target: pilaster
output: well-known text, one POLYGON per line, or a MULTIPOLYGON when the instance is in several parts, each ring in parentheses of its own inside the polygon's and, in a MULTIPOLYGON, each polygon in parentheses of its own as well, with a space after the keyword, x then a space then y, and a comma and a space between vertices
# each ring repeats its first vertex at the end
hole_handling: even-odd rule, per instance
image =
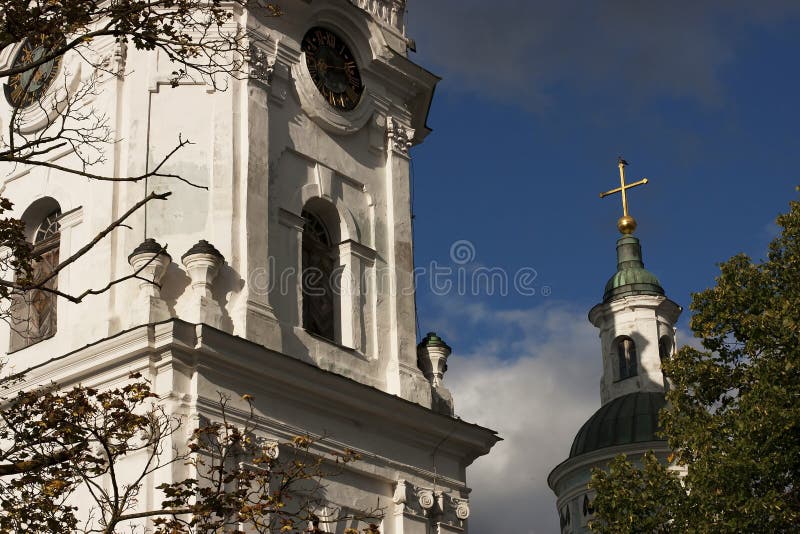
POLYGON ((369 293, 368 280, 368 270, 374 269, 377 252, 353 240, 346 240, 339 245, 338 268, 341 274, 339 278, 340 285, 339 289, 341 313, 341 344, 367 354, 368 334, 371 330, 371 325, 364 323, 371 320, 371 314, 365 310, 369 293))
POLYGON ((415 318, 414 299, 409 297, 414 293, 412 234, 410 208, 411 204, 409 182, 409 148, 414 137, 414 130, 400 119, 395 117, 387 117, 386 148, 387 233, 389 276, 388 298, 389 306, 389 324, 394 326, 391 341, 391 352, 397 360, 397 367, 387 366, 387 384, 389 391, 409 400, 430 406, 430 387, 417 366, 415 340, 415 318))
POLYGON ((274 55, 266 49, 274 44, 269 38, 260 43, 251 45, 251 80, 247 83, 243 97, 247 118, 242 125, 247 141, 243 146, 244 172, 241 189, 235 191, 239 205, 244 208, 236 215, 241 243, 239 252, 242 278, 247 282, 243 297, 237 304, 237 315, 242 316, 244 337, 266 346, 279 347, 279 328, 270 298, 274 275, 269 257, 268 237, 277 218, 269 216, 269 189, 270 119, 271 97, 273 91, 273 70, 276 63, 274 55))

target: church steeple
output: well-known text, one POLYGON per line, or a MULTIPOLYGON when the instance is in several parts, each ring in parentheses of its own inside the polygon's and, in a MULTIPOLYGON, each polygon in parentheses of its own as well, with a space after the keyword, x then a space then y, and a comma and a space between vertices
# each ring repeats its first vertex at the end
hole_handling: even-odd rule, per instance
POLYGON ((665 385, 660 362, 669 356, 674 346, 675 324, 681 311, 679 306, 667 298, 659 279, 644 267, 641 243, 633 234, 637 226, 635 219, 629 214, 627 192, 631 188, 647 184, 646 178, 628 185, 625 179, 625 167, 629 164, 620 157, 618 163, 620 178, 620 187, 601 194, 601 198, 617 193, 621 193, 623 214, 616 225, 623 235, 617 241, 617 270, 608 281, 604 290, 603 301, 591 310, 589 318, 593 325, 600 329, 601 347, 604 366, 601 384, 601 397, 603 404, 630 393, 654 392, 663 393, 665 385))
POLYGON ((601 194, 602 198, 619 192, 622 199, 623 214, 616 225, 622 235, 617 241, 617 269, 606 284, 602 301, 589 312, 589 320, 599 331, 603 371, 601 381, 601 406, 586 422, 577 433, 567 459, 554 469, 548 478, 548 483, 557 496, 562 534, 586 533, 593 514, 591 504, 593 496, 587 485, 594 467, 605 468, 610 460, 620 453, 635 457, 647 450, 653 450, 659 458, 666 459, 670 452, 667 442, 659 436, 658 413, 665 405, 665 380, 660 363, 671 355, 675 346, 675 325, 681 312, 680 306, 668 299, 658 278, 644 267, 640 240, 633 235, 638 224, 628 211, 628 189, 649 183, 646 178, 631 184, 625 183, 626 160, 619 158, 620 187, 601 194))
POLYGON ((629 213, 627 191, 635 187, 650 183, 646 177, 632 184, 626 184, 625 167, 629 164, 620 156, 618 160, 618 164, 620 179, 620 187, 600 194, 600 199, 620 192, 622 202, 623 214, 616 225, 623 236, 617 241, 617 273, 607 282, 603 299, 605 303, 623 296, 639 294, 664 295, 664 291, 656 277, 644 268, 640 241, 632 235, 637 227, 637 222, 629 213))

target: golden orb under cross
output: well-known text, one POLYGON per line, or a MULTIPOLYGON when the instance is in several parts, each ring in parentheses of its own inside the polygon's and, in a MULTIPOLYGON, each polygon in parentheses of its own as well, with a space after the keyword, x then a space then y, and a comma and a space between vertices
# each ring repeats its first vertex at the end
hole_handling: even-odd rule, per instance
POLYGON ((629 216, 623 216, 618 220, 617 225, 618 228, 621 233, 627 235, 633 234, 637 226, 637 222, 633 217, 629 216))
POLYGON ((628 210, 627 190, 648 183, 648 179, 644 178, 637 182, 630 184, 626 184, 625 179, 625 168, 628 164, 622 157, 618 157, 618 165, 620 176, 620 187, 600 194, 600 199, 613 194, 621 193, 623 209, 623 215, 618 221, 617 226, 620 232, 625 235, 630 235, 635 231, 637 224, 633 217, 629 215, 628 210))

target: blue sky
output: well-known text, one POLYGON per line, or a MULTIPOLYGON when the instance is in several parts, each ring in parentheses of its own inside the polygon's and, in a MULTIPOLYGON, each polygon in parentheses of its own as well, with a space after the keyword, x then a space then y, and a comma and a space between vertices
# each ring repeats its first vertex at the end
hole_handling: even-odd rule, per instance
POLYGON ((685 307, 679 338, 687 341, 690 293, 712 285, 720 262, 741 251, 761 259, 775 230, 774 219, 797 194, 794 187, 800 184, 800 109, 798 68, 800 3, 785 1, 673 2, 665 3, 621 1, 591 3, 574 0, 548 3, 517 0, 438 0, 434 2, 410 1, 407 35, 416 39, 418 51, 412 58, 443 77, 432 106, 429 124, 434 131, 423 145, 413 149, 416 265, 449 264, 452 243, 467 239, 474 248, 474 261, 463 267, 500 267, 513 273, 524 267, 536 269, 536 296, 435 295, 422 283, 418 293, 420 330, 439 330, 455 348, 448 378, 461 416, 499 430, 506 440, 493 459, 480 460, 471 472, 474 532, 509 532, 522 523, 535 533, 557 531, 554 501, 542 477, 567 454, 572 435, 599 404, 600 356, 596 336, 584 316, 600 300, 604 284, 615 269, 616 220, 622 211, 618 197, 599 200, 599 192, 618 186, 616 157, 625 155, 630 180, 647 176, 651 183, 630 193, 631 213, 637 218, 647 267, 660 277, 669 297, 685 307), (512 459, 530 463, 530 477, 499 486, 497 476, 519 476, 512 459))

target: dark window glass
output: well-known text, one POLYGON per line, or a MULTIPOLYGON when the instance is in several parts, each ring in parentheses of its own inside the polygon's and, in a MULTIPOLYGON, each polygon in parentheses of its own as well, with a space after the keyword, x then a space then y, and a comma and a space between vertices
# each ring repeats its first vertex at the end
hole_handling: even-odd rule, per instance
POLYGON ((662 362, 669 358, 671 354, 671 344, 670 339, 666 336, 664 336, 659 339, 659 355, 662 362))
POLYGON ((637 375, 637 355, 635 343, 630 337, 625 336, 618 339, 617 346, 619 365, 619 376, 620 380, 626 379, 637 375))
POLYGON ((60 229, 59 223, 60 211, 56 210, 43 219, 34 233, 32 275, 33 286, 47 280, 40 288, 36 288, 15 296, 12 300, 11 315, 13 319, 10 349, 12 351, 19 350, 55 335, 57 326, 57 305, 56 296, 50 290, 57 290, 57 276, 47 281, 59 263, 60 229))
POLYGON ((334 273, 334 253, 330 235, 323 221, 313 213, 308 211, 303 211, 302 216, 305 220, 303 232, 302 251, 303 326, 307 331, 331 340, 335 340, 335 297, 331 284, 334 273))

